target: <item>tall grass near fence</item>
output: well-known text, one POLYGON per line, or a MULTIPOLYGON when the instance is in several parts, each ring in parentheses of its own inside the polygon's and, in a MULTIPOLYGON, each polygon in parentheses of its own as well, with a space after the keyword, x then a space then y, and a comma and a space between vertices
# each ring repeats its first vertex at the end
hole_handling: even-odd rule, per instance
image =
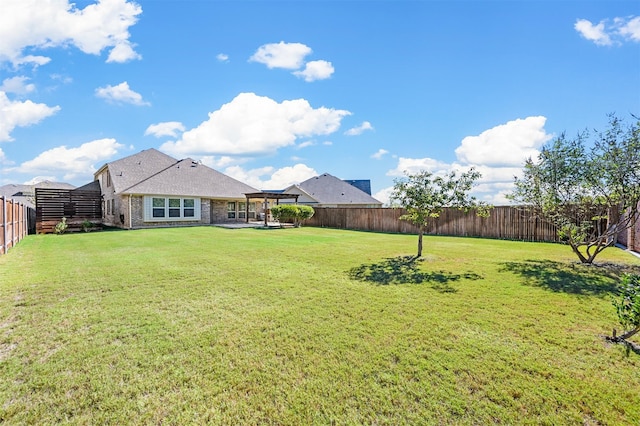
POLYGON ((624 269, 639 268, 640 261, 622 250, 607 249, 600 260, 608 265, 586 267, 575 263, 564 247, 553 244, 427 236, 423 262, 413 259, 415 236, 309 228, 263 230, 198 227, 190 228, 30 236, 0 260, 0 423, 7 424, 486 424, 640 424, 640 358, 600 338, 617 323, 608 296, 624 269))

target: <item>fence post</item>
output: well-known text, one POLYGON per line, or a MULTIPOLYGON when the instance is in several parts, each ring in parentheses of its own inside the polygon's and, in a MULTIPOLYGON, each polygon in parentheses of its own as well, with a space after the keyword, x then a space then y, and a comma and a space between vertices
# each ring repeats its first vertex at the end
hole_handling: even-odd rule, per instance
POLYGON ((12 223, 11 230, 12 232, 11 247, 15 247, 16 243, 16 207, 16 202, 12 198, 11 203, 11 212, 12 210, 11 219, 12 223))
POLYGON ((3 239, 2 244, 3 254, 7 254, 7 236, 6 221, 7 223, 6 216, 6 198, 2 196, 2 200, 3 222, 3 239))

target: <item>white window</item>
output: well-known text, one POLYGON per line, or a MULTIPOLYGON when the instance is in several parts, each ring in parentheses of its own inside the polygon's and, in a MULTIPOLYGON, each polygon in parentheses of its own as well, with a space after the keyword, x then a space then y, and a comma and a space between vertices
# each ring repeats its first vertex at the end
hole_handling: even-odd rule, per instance
POLYGON ((246 202, 238 202, 238 218, 241 219, 245 219, 246 217, 246 202))
POLYGON ((229 219, 235 219, 236 217, 236 203, 234 202, 228 202, 227 205, 227 215, 229 219))
POLYGON ((183 198, 168 196, 144 196, 144 221, 177 221, 200 220, 200 199, 196 198, 183 198))

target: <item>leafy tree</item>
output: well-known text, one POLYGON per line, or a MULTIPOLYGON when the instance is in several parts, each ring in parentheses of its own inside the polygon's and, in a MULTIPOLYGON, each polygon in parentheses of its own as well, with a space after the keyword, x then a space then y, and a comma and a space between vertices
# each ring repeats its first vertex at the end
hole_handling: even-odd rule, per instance
POLYGON ((314 215, 315 212, 312 206, 293 204, 280 204, 271 208, 271 213, 275 219, 281 222, 289 222, 293 223, 295 227, 299 227, 302 221, 309 219, 314 215))
POLYGON ((639 216, 638 204, 640 200, 640 121, 628 127, 615 116, 609 115, 609 128, 604 132, 596 132, 594 139, 588 148, 589 135, 586 131, 569 140, 564 133, 543 148, 536 161, 530 159, 525 162, 523 178, 515 180, 515 189, 509 197, 526 208, 533 210, 545 220, 556 226, 560 239, 569 245, 582 263, 592 263, 598 254, 616 242, 619 234, 635 224, 639 216))
POLYGON ((479 216, 488 216, 491 206, 483 202, 478 202, 475 197, 468 195, 474 184, 482 175, 473 168, 458 177, 454 171, 445 176, 436 176, 427 171, 422 171, 416 174, 407 175, 404 179, 396 180, 390 197, 392 204, 406 208, 406 213, 399 218, 408 221, 418 227, 418 250, 417 257, 421 257, 423 248, 423 235, 440 215, 441 211, 446 208, 455 208, 467 211, 474 208, 479 216))

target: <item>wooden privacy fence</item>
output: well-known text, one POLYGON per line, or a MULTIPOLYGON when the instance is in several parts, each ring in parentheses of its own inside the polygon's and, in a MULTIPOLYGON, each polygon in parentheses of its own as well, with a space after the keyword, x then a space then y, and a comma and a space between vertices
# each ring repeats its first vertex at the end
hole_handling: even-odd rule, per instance
POLYGON ((35 188, 36 206, 36 233, 49 233, 54 232, 55 225, 65 217, 70 228, 76 227, 79 229, 80 225, 83 221, 87 220, 93 223, 102 223, 102 197, 100 192, 86 190, 70 189, 35 188))
POLYGON ((6 253, 10 248, 14 246, 28 234, 28 212, 30 209, 23 204, 9 200, 4 197, 0 197, 0 228, 0 255, 6 253))
MULTIPOLYGON (((427 233, 433 235, 444 235, 478 237, 532 241, 544 241, 553 242, 558 241, 555 227, 541 220, 530 212, 510 206, 500 206, 491 210, 489 217, 485 218, 478 217, 472 212, 464 212, 457 209, 445 209, 435 221, 434 225, 427 233)), ((315 208, 315 215, 304 224, 307 226, 324 227, 381 232, 418 234, 418 228, 406 221, 398 219, 405 213, 405 209, 397 208, 315 208)))

